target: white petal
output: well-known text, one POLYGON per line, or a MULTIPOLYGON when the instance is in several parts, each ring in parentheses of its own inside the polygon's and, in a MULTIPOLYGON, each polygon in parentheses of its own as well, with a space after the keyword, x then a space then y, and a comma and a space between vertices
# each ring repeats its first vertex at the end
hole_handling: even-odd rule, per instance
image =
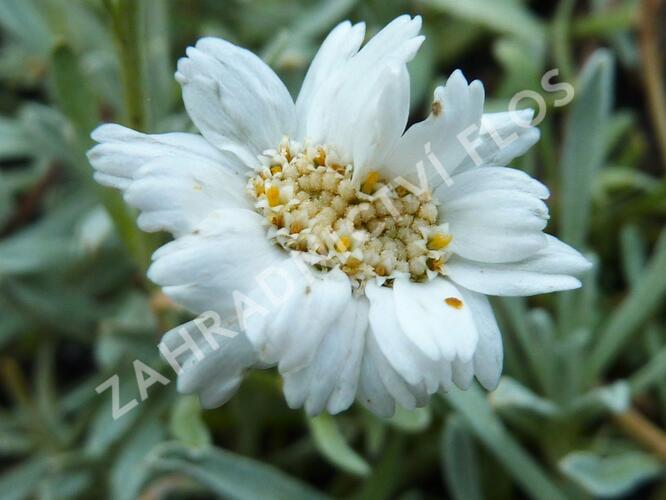
POLYGON ((484 99, 484 90, 480 81, 474 81, 469 85, 461 72, 457 70, 450 77, 444 87, 438 87, 434 94, 433 111, 427 119, 411 126, 396 144, 394 150, 387 160, 383 172, 392 179, 400 176, 416 185, 420 185, 417 170, 417 163, 422 162, 429 186, 433 188, 439 185, 456 171, 467 155, 465 143, 459 139, 460 134, 470 132, 465 136, 470 142, 475 139, 479 132, 484 99), (443 166, 444 174, 438 171, 434 165, 443 166))
POLYGON ((192 232, 196 225, 217 209, 232 208, 251 208, 245 194, 246 179, 222 169, 217 165, 203 160, 198 162, 184 165, 180 159, 168 158, 159 158, 146 164, 136 172, 134 181, 126 188, 125 199, 127 203, 142 211, 138 219, 138 226, 145 231, 166 230, 177 236, 192 232))
POLYGON ((306 275, 293 259, 289 259, 276 267, 274 275, 264 281, 269 289, 279 294, 274 303, 262 287, 257 287, 249 296, 265 308, 265 314, 255 314, 248 318, 246 329, 248 337, 255 347, 262 361, 278 364, 279 373, 286 373, 304 368, 312 362, 326 333, 340 317, 351 300, 351 286, 347 275, 338 270, 316 275, 306 275))
POLYGON ((409 332, 410 338, 417 338, 417 330, 422 330, 421 335, 428 335, 436 344, 443 359, 450 362, 457 358, 465 362, 471 359, 475 351, 478 337, 470 309, 466 306, 460 293, 452 283, 443 278, 437 278, 429 282, 423 283, 413 282, 407 279, 396 279, 394 283, 396 310, 400 325, 405 332, 409 332), (460 307, 448 304, 445 300, 460 301, 460 307))
MULTIPOLYGON (((381 119, 376 113, 383 110, 381 106, 391 106, 395 111, 389 113, 394 123, 383 125, 389 129, 399 129, 396 139, 404 128, 402 116, 407 114, 409 92, 408 81, 402 75, 396 83, 389 77, 391 73, 396 74, 395 70, 389 70, 388 66, 401 67, 412 59, 423 41, 423 37, 417 36, 421 26, 421 17, 401 16, 393 21, 368 42, 360 51, 348 59, 346 63, 319 88, 312 98, 312 104, 306 119, 306 135, 314 142, 334 145, 343 162, 351 162, 355 151, 363 150, 358 142, 368 141, 358 133, 362 126, 381 119)), ((376 150, 384 155, 385 150, 376 150)), ((392 144, 384 144, 389 149, 392 144)), ((367 157, 361 161, 370 161, 367 157)))
POLYGON ((579 252, 551 236, 546 234, 547 246, 532 256, 522 261, 511 263, 494 264, 477 262, 454 256, 446 263, 446 272, 452 280, 471 290, 489 295, 524 296, 578 288, 582 284, 574 276, 590 268, 590 264, 579 252))
MULTIPOLYGON (((161 342, 163 348, 170 352, 175 352, 183 345, 188 343, 191 338, 199 352, 189 349, 175 358, 182 370, 178 376, 177 388, 179 392, 187 394, 199 392, 204 408, 211 408, 219 406, 228 400, 236 391, 242 379, 243 372, 248 368, 254 365, 256 361, 256 355, 251 344, 243 334, 239 333, 233 337, 227 337, 211 333, 215 343, 210 343, 203 334, 201 328, 205 328, 194 320, 173 329, 165 334, 161 342)), ((210 325, 204 321, 204 325, 210 325)))
POLYGON ((300 370, 284 373, 284 392, 290 407, 297 408, 305 404, 306 412, 310 415, 317 415, 327 408, 330 413, 337 413, 348 408, 354 400, 357 388, 366 330, 368 325, 368 304, 365 298, 350 300, 338 321, 330 325, 324 336, 310 365, 300 370))
POLYGON ((488 390, 494 390, 498 383, 502 371, 503 357, 503 350, 501 334, 492 309, 486 297, 482 295, 462 287, 458 287, 465 302, 471 310, 479 337, 477 347, 473 359, 474 374, 481 384, 488 390))
POLYGON ((437 197, 442 201, 454 201, 479 191, 496 190, 511 190, 532 195, 540 199, 546 199, 550 196, 547 187, 521 170, 511 168, 493 167, 489 166, 459 173, 453 177, 453 183, 449 186, 440 186, 435 192, 437 197))
POLYGON ((429 392, 434 392, 439 384, 437 363, 441 357, 437 344, 429 335, 427 331, 417 328, 407 330, 402 327, 397 314, 397 296, 394 289, 380 286, 373 282, 367 282, 365 292, 370 302, 369 320, 376 342, 384 356, 395 370, 408 384, 415 385, 425 382, 429 392))
POLYGON ((448 223, 453 240, 449 248, 453 252, 465 258, 485 262, 515 262, 531 256, 546 246, 546 238, 542 232, 548 221, 548 209, 541 199, 548 196, 548 191, 544 186, 524 173, 514 169, 499 167, 481 167, 467 170, 454 176, 451 186, 443 184, 436 190, 435 195, 440 202, 439 210, 440 218, 448 223))
POLYGON ((218 376, 211 380, 209 385, 202 389, 200 396, 200 400, 202 408, 207 409, 214 409, 226 403, 236 392, 240 386, 242 380, 241 376, 225 378, 221 378, 218 376))
POLYGON ((462 170, 476 166, 487 165, 504 166, 510 163, 513 159, 522 155, 540 139, 540 132, 538 128, 529 125, 535 112, 531 109, 526 109, 512 112, 487 113, 482 116, 481 123, 481 129, 474 147, 474 153, 467 156, 459 169, 462 170))
POLYGON ((194 226, 217 208, 250 207, 244 195, 245 178, 232 168, 237 160, 217 150, 198 135, 176 133, 152 135, 143 134, 115 124, 99 126, 92 134, 93 139, 101 143, 89 150, 88 157, 96 170, 95 179, 102 184, 124 190, 126 202, 142 211, 137 223, 145 231, 166 230, 177 236, 190 232, 194 226))
POLYGON ((164 292, 176 302, 197 313, 212 310, 222 314, 234 310, 233 291, 248 291, 256 285, 256 277, 267 267, 286 258, 266 237, 261 217, 253 211, 236 209, 215 211, 196 228, 193 234, 176 239, 157 250, 153 256, 154 261, 148 272, 148 277, 163 288, 164 292))
POLYGON ((386 388, 378 370, 376 358, 383 356, 375 347, 371 353, 369 350, 369 341, 366 336, 366 345, 363 356, 357 397, 360 403, 378 416, 386 418, 390 417, 394 414, 395 408, 395 401, 386 388))
POLYGON ((380 416, 388 417, 393 414, 396 401, 404 408, 409 409, 424 406, 428 401, 428 394, 424 384, 410 385, 395 371, 382 352, 374 336, 371 331, 366 337, 366 344, 364 352, 359 384, 358 399, 367 408, 380 416))
POLYGON ((370 96, 364 99, 366 110, 359 117, 358 122, 354 125, 355 133, 353 145, 353 156, 354 164, 353 181, 357 184, 363 183, 369 172, 386 162, 386 157, 402 134, 406 126, 409 113, 409 75, 404 64, 400 62, 387 66, 379 76, 377 90, 370 96))
POLYGON ((267 149, 276 147, 283 135, 292 133, 295 122, 295 107, 288 91, 274 72, 253 53, 219 38, 202 38, 195 46, 187 49, 187 57, 179 60, 176 78, 182 87, 185 106, 192 120, 205 138, 219 149, 234 153, 248 166, 257 166, 257 156, 267 149))
POLYGON ((134 173, 138 168, 151 160, 161 157, 168 157, 181 158, 189 163, 198 159, 205 159, 220 164, 220 168, 231 169, 238 165, 231 162, 232 156, 221 152, 212 146, 200 135, 185 133, 145 134, 117 124, 103 124, 95 129, 91 135, 92 139, 100 143, 89 151, 88 156, 97 174, 105 174, 115 178, 119 181, 133 179, 134 173))
POLYGON ((343 70, 345 64, 353 55, 357 53, 363 41, 365 33, 365 26, 363 22, 352 26, 349 21, 344 21, 334 28, 321 45, 310 66, 304 80, 296 102, 296 112, 298 119, 298 126, 297 139, 301 140, 305 138, 308 120, 318 120, 318 110, 316 105, 315 96, 320 89, 333 79, 337 78, 338 72, 343 70))
POLYGON ((474 376, 474 370, 473 361, 471 360, 463 362, 457 358, 452 364, 452 378, 457 387, 463 390, 467 390, 472 384, 474 376))

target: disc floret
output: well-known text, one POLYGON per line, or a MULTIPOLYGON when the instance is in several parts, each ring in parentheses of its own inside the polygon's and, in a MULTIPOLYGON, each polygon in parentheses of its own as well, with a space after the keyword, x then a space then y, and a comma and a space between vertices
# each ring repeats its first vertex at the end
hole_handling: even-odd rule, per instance
POLYGON ((268 150, 262 157, 263 169, 248 182, 248 191, 255 200, 255 208, 266 218, 269 237, 286 250, 302 252, 304 260, 323 270, 339 268, 358 283, 376 277, 392 278, 407 275, 416 281, 428 280, 443 272, 448 255, 447 248, 452 239, 446 224, 438 225, 438 210, 430 192, 415 194, 400 186, 394 187, 376 171, 370 171, 357 189, 352 181, 353 165, 341 162, 333 147, 322 145, 304 145, 284 139, 276 150, 268 150))

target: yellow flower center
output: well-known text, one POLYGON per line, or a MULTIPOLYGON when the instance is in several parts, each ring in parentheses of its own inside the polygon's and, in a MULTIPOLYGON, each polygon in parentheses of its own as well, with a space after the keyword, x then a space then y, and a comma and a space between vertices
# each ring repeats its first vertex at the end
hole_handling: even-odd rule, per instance
POLYGON ((418 282, 444 272, 444 265, 449 255, 447 248, 452 240, 446 224, 437 225, 438 211, 430 193, 412 193, 400 186, 396 188, 376 171, 369 172, 356 188, 352 181, 353 165, 341 163, 333 148, 326 146, 304 146, 284 139, 276 151, 267 151, 262 158, 265 167, 248 182, 248 193, 254 198, 256 210, 266 218, 269 237, 286 250, 301 252, 307 262, 323 270, 339 268, 358 284, 377 276, 389 279, 401 275, 407 275, 418 282))

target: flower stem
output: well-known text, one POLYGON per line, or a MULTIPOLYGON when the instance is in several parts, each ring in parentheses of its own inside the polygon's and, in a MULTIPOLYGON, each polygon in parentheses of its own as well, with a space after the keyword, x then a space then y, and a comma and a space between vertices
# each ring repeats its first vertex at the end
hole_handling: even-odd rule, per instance
POLYGON ((104 0, 104 4, 111 17, 112 27, 116 44, 121 70, 121 75, 124 92, 127 122, 130 127, 142 131, 146 129, 146 106, 142 84, 143 78, 142 57, 140 49, 139 30, 140 6, 138 0, 104 0))
POLYGON ((643 80, 648 100, 649 113, 651 116, 664 168, 666 168, 666 90, 663 78, 664 70, 660 53, 658 33, 656 27, 656 21, 660 19, 659 12, 662 3, 661 0, 643 0, 642 4, 640 22, 640 51, 642 59, 643 75, 643 80))
POLYGON ((570 81, 574 72, 574 64, 572 60, 570 36, 571 20, 575 4, 575 0, 561 0, 558 5, 552 24, 551 31, 553 56, 562 74, 561 78, 565 81, 570 81))
MULTIPOLYGON (((126 124, 136 130, 145 131, 147 125, 146 101, 144 97, 142 58, 139 27, 140 11, 140 2, 136 0, 103 0, 104 5, 111 18, 111 23, 121 71, 126 115, 126 124)), ((113 219, 118 231, 129 250, 145 272, 150 262, 150 255, 159 243, 159 236, 145 235, 138 230, 133 216, 128 214, 119 197, 109 194, 105 199, 105 205, 113 219)))
POLYGON ((634 3, 616 7, 600 12, 596 12, 576 19, 572 24, 572 33, 577 38, 610 36, 619 31, 629 30, 635 27, 638 17, 638 10, 634 3))
POLYGON ((637 411, 634 408, 615 416, 616 423, 627 433, 647 448, 654 452, 662 460, 666 462, 666 434, 658 428, 637 411))

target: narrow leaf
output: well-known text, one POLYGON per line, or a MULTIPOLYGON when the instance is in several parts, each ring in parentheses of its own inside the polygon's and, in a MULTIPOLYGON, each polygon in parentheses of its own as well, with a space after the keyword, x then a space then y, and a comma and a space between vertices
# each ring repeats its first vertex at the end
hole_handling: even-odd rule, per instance
POLYGON ((54 84, 57 98, 61 109, 77 129, 79 136, 90 144, 89 134, 97 123, 96 101, 79 66, 79 62, 77 56, 67 44, 61 41, 56 44, 52 54, 54 84))
POLYGON ((490 406, 478 388, 474 387, 466 391, 453 390, 446 395, 448 401, 461 415, 480 441, 494 454, 496 458, 530 496, 538 500, 565 500, 566 496, 546 474, 537 462, 527 453, 507 430, 499 419, 493 412, 490 406))
POLYGON ((201 412, 201 408, 197 396, 186 396, 179 398, 175 406, 172 411, 170 423, 170 430, 173 435, 185 444, 194 447, 200 447, 210 444, 211 438, 208 429, 202 419, 201 412))
POLYGON ((421 432, 428 428, 432 419, 432 416, 429 407, 419 408, 409 411, 397 405, 395 413, 393 417, 388 421, 393 425, 403 431, 406 432, 416 433, 421 432))
POLYGON ((658 460, 648 455, 638 452, 626 452, 615 456, 603 457, 592 452, 582 451, 576 451, 565 456, 559 463, 560 470, 590 494, 599 497, 617 497, 627 495, 643 482, 659 474, 662 468, 658 460))
POLYGON ((612 363, 624 345, 630 340, 631 336, 637 329, 661 305, 666 292, 666 280, 664 276, 666 269, 666 231, 663 231, 657 244, 654 254, 642 273, 637 285, 631 291, 629 295, 610 317, 606 327, 597 338, 588 367, 588 376, 592 379, 602 373, 606 367, 612 363))
POLYGON ((454 16, 464 19, 473 23, 482 25, 492 30, 513 35, 531 42, 539 42, 543 40, 544 28, 539 20, 535 17, 520 3, 507 0, 468 0, 463 2, 456 0, 424 0, 425 4, 454 16))
POLYGON ((588 60, 581 73, 569 114, 562 153, 561 164, 562 178, 561 215, 561 235, 564 241, 577 247, 582 247, 589 223, 591 193, 594 176, 602 164, 606 140, 606 129, 610 115, 611 102, 613 94, 613 79, 614 65, 611 53, 599 48, 588 60))
POLYGON ((332 463, 342 469, 350 473, 361 476, 366 476, 370 471, 370 466, 358 453, 351 448, 340 431, 333 417, 327 414, 323 414, 319 416, 307 420, 317 449, 332 463))
POLYGON ((556 415, 559 411, 558 407, 552 402, 539 396, 519 382, 509 377, 502 377, 499 386, 490 396, 493 406, 500 408, 504 407, 524 409, 545 416, 551 416, 556 415))
POLYGON ((165 445, 152 456, 151 465, 153 470, 168 473, 177 472, 191 477, 207 487, 214 493, 223 497, 241 500, 271 499, 312 500, 327 498, 322 494, 271 466, 218 448, 196 449, 185 448, 178 445, 165 445))
POLYGON ((481 500, 483 496, 480 487, 481 482, 478 458, 472 436, 459 415, 454 415, 447 420, 442 441, 442 460, 444 468, 444 472, 449 490, 455 500, 481 500))

